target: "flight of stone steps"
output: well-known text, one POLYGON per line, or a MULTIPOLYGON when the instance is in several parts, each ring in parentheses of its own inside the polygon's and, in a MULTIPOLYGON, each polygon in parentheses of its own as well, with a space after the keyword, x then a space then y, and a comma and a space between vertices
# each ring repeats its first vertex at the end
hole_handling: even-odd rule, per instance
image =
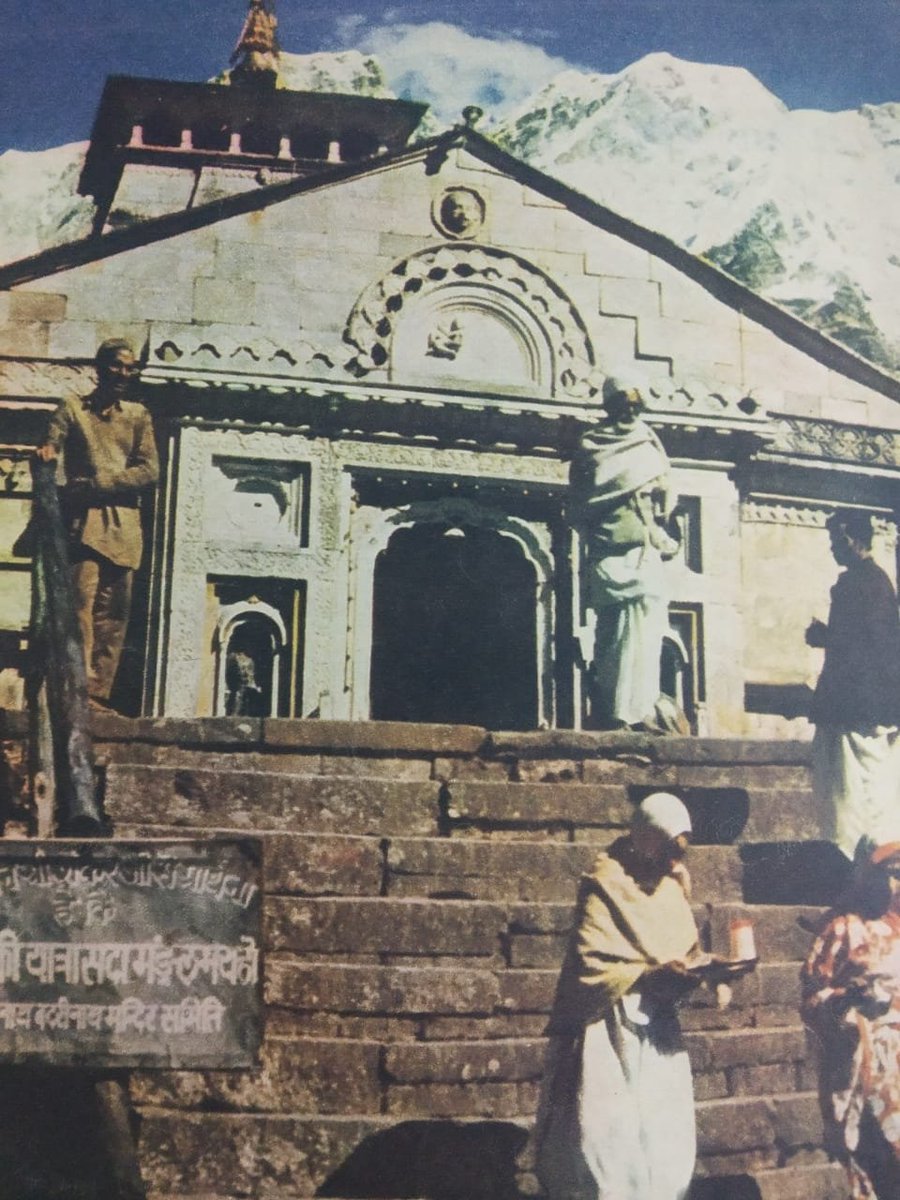
POLYGON ((686 799, 695 821, 695 845, 690 855, 697 920, 709 948, 727 951, 729 919, 751 916, 762 963, 735 987, 732 1004, 723 1009, 703 990, 684 1008, 682 1021, 694 1066, 700 1146, 694 1200, 844 1200, 843 1174, 822 1151, 814 1069, 797 1012, 799 967, 817 916, 841 887, 843 859, 819 839, 812 813, 804 744, 655 738, 565 732, 493 735, 468 727, 241 719, 131 721, 103 714, 94 723, 105 801, 117 837, 200 836, 219 831, 259 834, 264 839, 266 1035, 259 1072, 133 1072, 129 1088, 140 1119, 140 1156, 152 1200, 310 1200, 315 1196, 401 1200, 512 1200, 538 1194, 527 1141, 540 1086, 545 1025, 571 916, 578 876, 625 826, 633 804, 651 789, 670 788, 686 799))

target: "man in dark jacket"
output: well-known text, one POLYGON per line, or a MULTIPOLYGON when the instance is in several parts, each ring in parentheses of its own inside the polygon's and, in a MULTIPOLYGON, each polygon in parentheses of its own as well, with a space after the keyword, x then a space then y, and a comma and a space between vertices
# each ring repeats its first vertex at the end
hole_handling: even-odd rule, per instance
POLYGON ((814 696, 811 717, 816 725, 813 753, 814 782, 826 832, 851 860, 859 838, 865 834, 879 842, 895 840, 900 834, 900 616, 893 584, 872 557, 873 524, 868 514, 846 509, 835 513, 827 523, 834 560, 845 569, 832 589, 828 624, 814 620, 806 631, 807 644, 825 649, 825 661, 814 696))

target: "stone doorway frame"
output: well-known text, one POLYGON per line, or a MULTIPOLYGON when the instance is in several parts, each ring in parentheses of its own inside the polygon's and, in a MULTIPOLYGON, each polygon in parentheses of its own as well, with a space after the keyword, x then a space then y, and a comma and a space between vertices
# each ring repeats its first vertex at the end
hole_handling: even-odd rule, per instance
POLYGON ((370 720, 372 647, 375 563, 379 554, 386 549, 394 533, 425 524, 471 527, 489 530, 515 541, 535 571, 536 692, 539 727, 555 727, 557 706, 555 667, 559 612, 555 583, 556 568, 550 524, 513 516, 492 504, 462 496, 431 499, 387 507, 357 504, 351 513, 348 606, 348 630, 345 687, 350 699, 350 719, 370 720))

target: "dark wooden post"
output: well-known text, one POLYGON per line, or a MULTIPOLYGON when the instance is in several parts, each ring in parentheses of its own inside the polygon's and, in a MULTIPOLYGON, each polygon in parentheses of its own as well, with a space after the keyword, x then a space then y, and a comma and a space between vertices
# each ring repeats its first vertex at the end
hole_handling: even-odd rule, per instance
POLYGON ((101 836, 107 829, 97 800, 87 698, 87 682, 81 633, 76 614, 65 534, 55 479, 55 463, 34 458, 32 468, 34 491, 32 520, 34 541, 32 608, 32 677, 29 688, 32 745, 38 747, 47 743, 46 730, 49 721, 53 763, 36 763, 45 779, 55 779, 57 832, 64 836, 101 836), (44 685, 45 703, 41 698, 41 680, 44 685))

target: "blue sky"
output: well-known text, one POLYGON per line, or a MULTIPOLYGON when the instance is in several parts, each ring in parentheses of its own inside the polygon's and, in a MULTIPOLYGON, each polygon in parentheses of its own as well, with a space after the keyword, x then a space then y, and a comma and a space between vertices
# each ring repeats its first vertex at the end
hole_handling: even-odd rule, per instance
MULTIPOLYGON (((603 73, 614 73, 650 51, 664 50, 685 59, 746 67, 790 107, 854 108, 863 103, 900 102, 900 0, 541 0, 459 0, 454 6, 425 0, 393 5, 362 0, 277 0, 283 49, 296 53, 353 48, 377 51, 388 60, 390 78, 400 92, 430 87, 434 98, 459 112, 465 103, 489 97, 496 109, 544 81, 565 64, 603 73), (452 37, 433 23, 455 26, 452 37)), ((0 76, 0 148, 36 149, 87 138, 105 75, 119 73, 178 79, 206 79, 226 64, 246 10, 246 0, 31 0, 0 0, 0 27, 4 35, 4 69, 0 76)))

